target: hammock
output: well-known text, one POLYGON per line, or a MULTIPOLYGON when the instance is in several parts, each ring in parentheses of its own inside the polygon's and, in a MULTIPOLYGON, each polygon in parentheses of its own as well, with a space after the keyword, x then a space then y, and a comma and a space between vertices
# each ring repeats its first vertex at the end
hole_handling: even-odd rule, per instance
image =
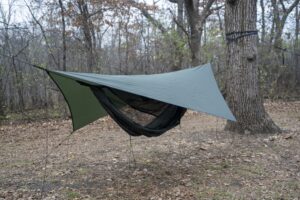
POLYGON ((188 109, 206 113, 230 120, 235 121, 235 118, 228 107, 216 83, 210 64, 197 67, 168 73, 148 75, 102 75, 90 73, 81 73, 45 70, 59 88, 68 104, 71 113, 73 128, 74 131, 108 114, 114 119, 119 126, 129 134, 133 136, 139 136, 143 135, 148 137, 159 136, 179 124, 182 117, 188 109))

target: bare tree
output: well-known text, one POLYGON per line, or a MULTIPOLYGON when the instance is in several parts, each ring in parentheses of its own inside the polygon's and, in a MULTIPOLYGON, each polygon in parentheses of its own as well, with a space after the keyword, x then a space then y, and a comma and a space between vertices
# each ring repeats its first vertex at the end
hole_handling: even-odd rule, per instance
POLYGON ((265 4, 264 0, 260 0, 261 14, 261 41, 264 42, 265 42, 266 30, 265 14, 265 4))
POLYGON ((78 0, 76 1, 80 14, 80 18, 79 16, 80 22, 80 24, 82 28, 83 34, 84 32, 85 46, 87 50, 87 56, 86 58, 87 62, 87 66, 90 72, 91 71, 92 71, 95 66, 95 57, 94 53, 95 45, 95 36, 94 27, 91 21, 90 22, 90 17, 92 16, 89 11, 87 2, 84 0, 78 0))
POLYGON ((67 67, 66 66, 66 53, 67 49, 66 40, 66 29, 65 14, 65 10, 62 0, 59 0, 59 4, 61 12, 62 29, 62 38, 63 48, 62 46, 63 52, 63 59, 62 70, 65 71, 66 71, 67 67))
POLYGON ((295 22, 296 26, 295 27, 295 43, 294 48, 296 53, 295 56, 295 62, 296 74, 295 72, 296 77, 296 81, 299 86, 300 86, 300 65, 299 67, 300 51, 299 37, 300 29, 300 16, 299 5, 297 5, 295 11, 295 22))
POLYGON ((199 5, 199 0, 185 0, 185 6, 187 14, 188 21, 190 32, 190 43, 191 57, 192 61, 191 62, 192 66, 196 66, 200 64, 200 54, 201 38, 203 30, 204 25, 208 16, 213 12, 212 6, 215 0, 209 0, 206 2, 204 4, 202 11, 199 10, 200 4, 199 5))
MULTIPOLYGON (((2 62, 7 66, 0 70, 0 81, 1 85, 0 91, 2 96, 10 96, 10 100, 11 104, 13 110, 23 111, 25 109, 24 94, 24 80, 22 72, 22 68, 17 64, 15 58, 24 51, 25 51, 28 46, 28 40, 26 40, 25 45, 17 40, 15 34, 15 37, 11 37, 10 34, 11 29, 10 24, 13 12, 12 9, 14 2, 13 0, 9 5, 8 11, 6 13, 0 4, 0 12, 2 19, 2 23, 5 27, 4 30, 3 53, 7 56, 13 59, 7 59, 7 63, 2 62), (5 90, 10 95, 5 95, 5 90), (8 90, 9 87, 12 90, 8 90), (12 91, 16 91, 15 93, 12 91)), ((0 100, 0 108, 2 115, 4 112, 4 102, 3 97, 0 100)), ((18 31, 19 27, 15 26, 12 31, 16 34, 18 31)))
POLYGON ((269 133, 279 132, 280 130, 271 119, 265 110, 259 90, 257 58, 257 35, 242 35, 251 31, 256 31, 257 9, 256 4, 258 0, 226 0, 225 11, 225 28, 228 38, 229 34, 234 37, 227 41, 227 57, 228 79, 226 85, 227 98, 229 105, 237 119, 237 122, 233 122, 227 121, 226 130, 242 132, 248 131, 252 133, 262 132, 269 133))
POLYGON ((42 24, 39 20, 35 15, 32 9, 26 1, 24 1, 26 4, 26 8, 27 6, 28 10, 32 17, 34 22, 38 25, 42 33, 42 35, 46 44, 48 52, 48 53, 52 59, 52 60, 57 67, 58 68, 59 68, 59 64, 56 58, 52 52, 52 50, 48 40, 46 31, 42 24))
POLYGON ((300 0, 293 0, 293 1, 289 7, 286 6, 283 0, 271 0, 272 5, 273 9, 274 22, 275 28, 274 26, 275 31, 274 42, 274 46, 277 47, 281 48, 282 46, 282 36, 285 24, 289 15, 298 4, 299 4, 300 0))
MULTIPOLYGON (((184 33, 188 32, 185 30, 184 21, 184 0, 168 0, 172 3, 176 3, 177 5, 177 17, 173 16, 173 22, 174 20, 177 26, 176 30, 179 37, 177 38, 181 41, 176 41, 180 43, 184 41, 184 33)), ((174 40, 174 45, 176 49, 175 52, 175 62, 173 65, 172 70, 174 71, 178 70, 182 67, 183 63, 184 56, 182 52, 181 46, 179 45, 174 40)), ((172 14, 174 15, 173 12, 172 14)))

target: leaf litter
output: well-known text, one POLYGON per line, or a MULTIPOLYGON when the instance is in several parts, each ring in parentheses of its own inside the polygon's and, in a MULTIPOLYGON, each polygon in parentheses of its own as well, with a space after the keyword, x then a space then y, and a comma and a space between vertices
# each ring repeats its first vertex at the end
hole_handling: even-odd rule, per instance
POLYGON ((11 123, 0 127, 0 199, 139 199, 151 200, 180 199, 300 199, 300 101, 293 102, 267 101, 266 107, 271 116, 284 131, 282 134, 268 135, 269 134, 242 135, 224 131, 225 120, 190 111, 185 115, 180 126, 157 138, 133 137, 131 146, 129 136, 123 131, 108 117, 103 118, 77 131, 70 136, 71 128, 71 120, 51 120, 28 123, 11 123))

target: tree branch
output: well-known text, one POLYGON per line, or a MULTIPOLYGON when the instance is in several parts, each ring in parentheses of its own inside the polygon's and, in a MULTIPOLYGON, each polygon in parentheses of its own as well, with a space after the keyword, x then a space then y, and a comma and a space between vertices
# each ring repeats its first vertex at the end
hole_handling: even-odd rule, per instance
POLYGON ((283 2, 283 0, 279 0, 280 3, 284 12, 286 12, 286 10, 285 6, 283 2))
POLYGON ((288 8, 286 12, 288 13, 292 12, 293 9, 299 4, 300 0, 295 0, 292 5, 288 8))
POLYGON ((151 23, 156 27, 163 33, 166 33, 167 31, 167 30, 157 19, 153 18, 150 14, 146 9, 139 5, 139 3, 138 3, 133 0, 129 0, 129 4, 130 3, 136 8, 140 10, 144 17, 146 17, 149 21, 151 23))
POLYGON ((206 20, 213 12, 214 11, 219 9, 223 7, 222 6, 214 7, 216 8, 211 8, 213 4, 216 1, 214 0, 209 0, 206 4, 202 11, 200 17, 199 15, 200 19, 201 27, 205 22, 206 20))
POLYGON ((25 3, 33 19, 38 25, 39 26, 41 31, 47 47, 48 51, 48 52, 52 58, 56 66, 59 68, 59 65, 56 60, 54 55, 52 54, 51 49, 46 36, 46 32, 43 27, 41 23, 39 21, 35 16, 32 11, 26 0, 24 0, 25 3))
POLYGON ((187 37, 188 39, 188 44, 190 48, 191 46, 190 39, 190 35, 188 31, 186 30, 182 24, 178 22, 173 12, 169 9, 168 9, 171 14, 172 14, 172 18, 173 20, 176 24, 183 32, 187 37))

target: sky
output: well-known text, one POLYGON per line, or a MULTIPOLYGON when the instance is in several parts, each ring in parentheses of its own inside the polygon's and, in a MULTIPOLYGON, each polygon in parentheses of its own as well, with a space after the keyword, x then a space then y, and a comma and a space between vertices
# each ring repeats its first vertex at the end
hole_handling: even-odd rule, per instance
MULTIPOLYGON (((2 7, 5 13, 6 17, 8 16, 9 10, 9 5, 11 5, 13 1, 13 5, 11 10, 12 14, 11 22, 14 23, 20 23, 26 21, 25 19, 29 19, 29 14, 25 4, 24 1, 14 0, 16 1, 8 0, 0 0, 1 7, 2 7)), ((2 16, 1 17, 2 19, 2 16)))

